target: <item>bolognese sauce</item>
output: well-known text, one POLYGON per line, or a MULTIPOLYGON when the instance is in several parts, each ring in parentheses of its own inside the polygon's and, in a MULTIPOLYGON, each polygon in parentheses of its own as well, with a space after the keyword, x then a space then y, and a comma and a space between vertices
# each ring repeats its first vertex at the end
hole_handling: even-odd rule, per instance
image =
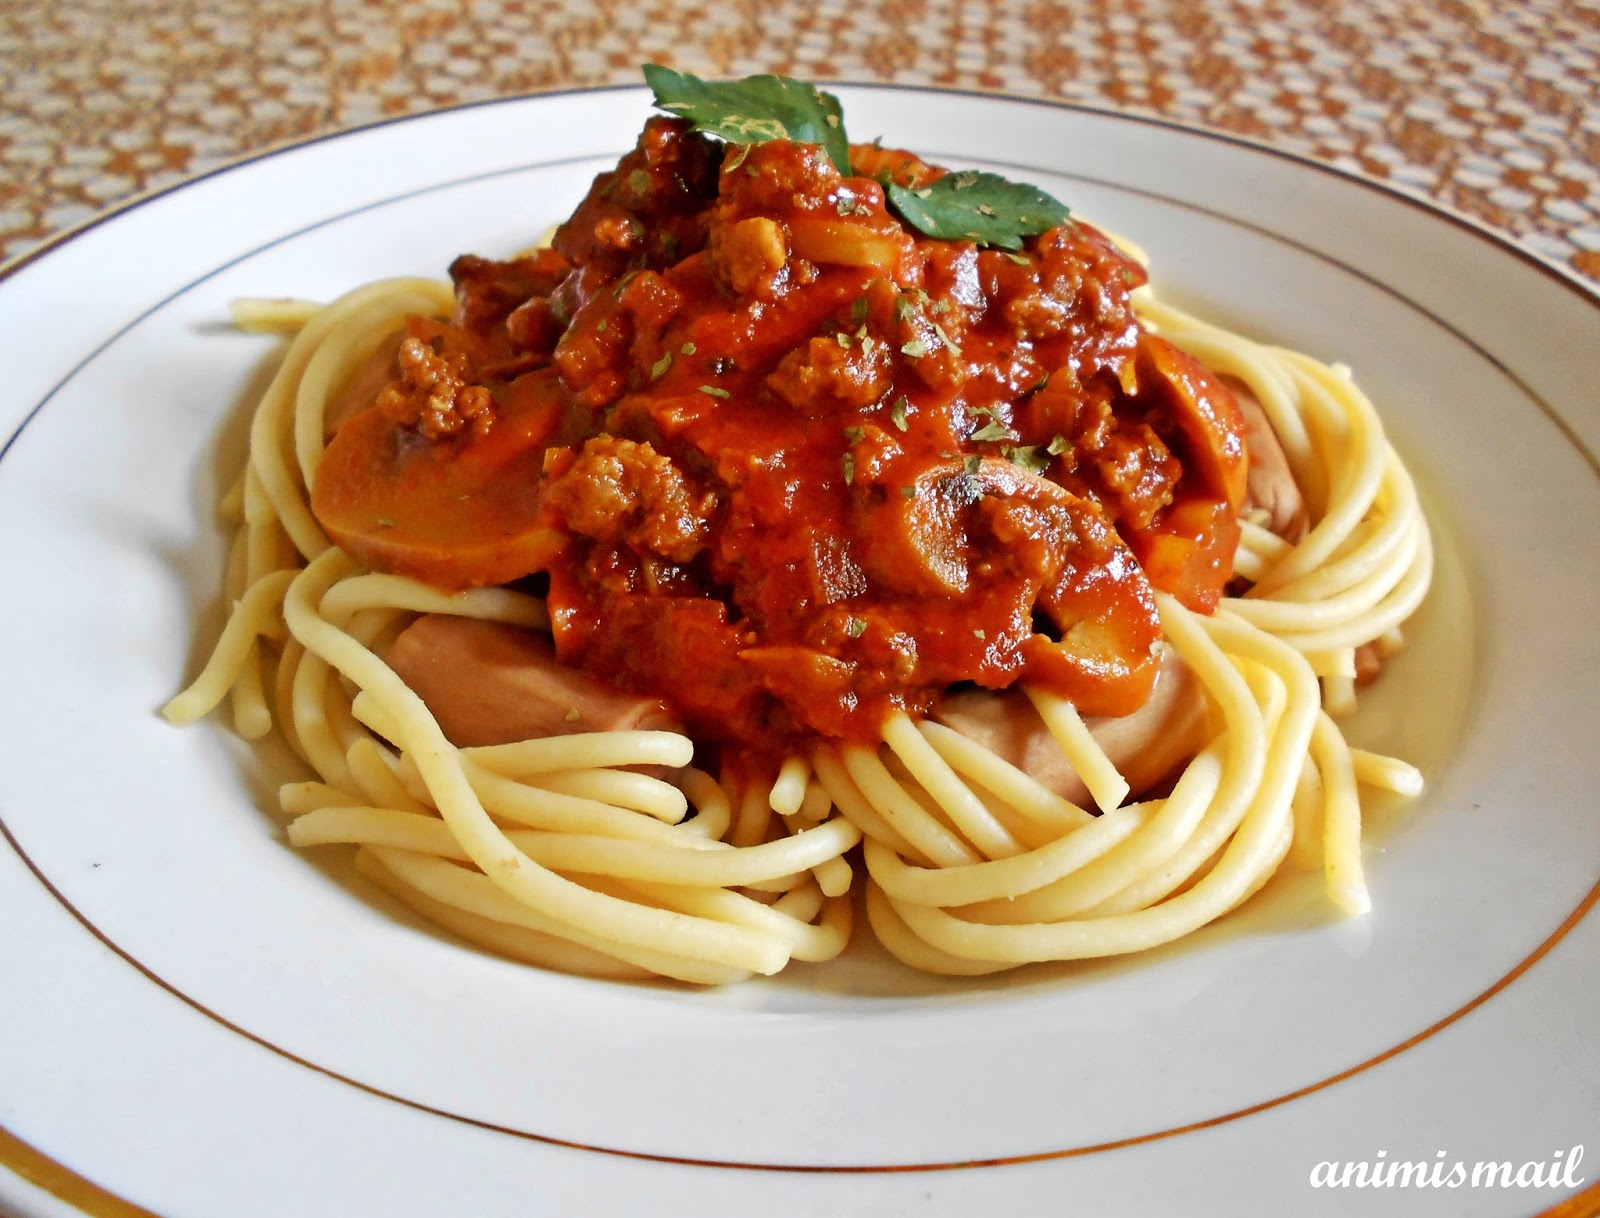
POLYGON ((365 564, 450 588, 545 580, 557 658, 620 688, 660 698, 698 739, 778 752, 815 737, 870 741, 895 707, 920 715, 952 687, 1006 688, 1019 681, 1066 696, 1085 714, 1128 715, 1149 697, 1159 665, 1155 589, 1206 613, 1231 578, 1247 475, 1243 417, 1229 389, 1189 357, 1141 327, 1129 299, 1145 272, 1091 226, 1070 219, 1012 251, 919 235, 886 207, 884 180, 919 189, 946 175, 910 155, 856 145, 846 177, 816 144, 723 145, 674 118, 654 118, 615 169, 601 175, 548 249, 504 262, 463 256, 451 268, 459 308, 451 323, 411 319, 391 384, 339 426, 317 471, 312 506, 331 539, 365 564))

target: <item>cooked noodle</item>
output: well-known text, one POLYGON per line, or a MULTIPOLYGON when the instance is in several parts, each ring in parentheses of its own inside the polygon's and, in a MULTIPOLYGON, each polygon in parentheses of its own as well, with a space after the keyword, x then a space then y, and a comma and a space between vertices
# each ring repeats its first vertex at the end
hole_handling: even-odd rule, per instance
POLYGON ((891 715, 878 748, 822 744, 761 777, 693 769, 694 742, 670 731, 583 733, 489 747, 457 748, 382 658, 383 644, 418 613, 451 614, 547 630, 539 599, 503 588, 447 594, 405 578, 366 571, 328 542, 308 506, 330 396, 411 312, 443 317, 454 305, 448 284, 397 279, 364 287, 321 309, 297 302, 243 302, 234 313, 240 326, 296 333, 252 421, 248 466, 223 503, 236 534, 226 581, 234 609, 202 673, 163 710, 174 723, 192 723, 229 698, 239 733, 255 739, 275 725, 318 777, 281 789, 294 845, 356 844, 358 870, 414 910, 489 950, 548 967, 608 977, 662 976, 711 985, 838 955, 851 933, 852 848, 863 842, 866 911, 879 941, 910 966, 971 976, 1025 963, 1135 952, 1182 936, 1234 909, 1267 881, 1287 856, 1323 867, 1331 901, 1350 913, 1369 906, 1361 865, 1358 783, 1415 795, 1422 778, 1403 762, 1349 749, 1330 715, 1350 708, 1356 649, 1379 642, 1387 655, 1428 587, 1432 547, 1410 478, 1348 372, 1212 327, 1140 290, 1135 299, 1144 324, 1255 394, 1281 440, 1315 522, 1297 544, 1246 520, 1234 567, 1252 586, 1208 617, 1160 597, 1163 634, 1205 688, 1209 736, 1164 795, 1126 804, 1128 788, 1067 701, 1035 689, 1027 692, 1098 805, 1092 815, 947 725, 891 715), (669 779, 648 776, 640 767, 668 767, 669 779))

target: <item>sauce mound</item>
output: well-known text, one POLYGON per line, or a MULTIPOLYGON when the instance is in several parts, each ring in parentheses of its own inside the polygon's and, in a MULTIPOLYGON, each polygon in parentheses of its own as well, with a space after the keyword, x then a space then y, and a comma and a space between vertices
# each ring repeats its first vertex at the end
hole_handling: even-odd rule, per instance
POLYGON ((1069 698, 1084 714, 1127 715, 1148 698, 1158 669, 1155 589, 1209 612, 1230 577, 1246 474, 1242 419, 1228 389, 1182 352, 1141 328, 1129 299, 1145 273, 1091 226, 1070 220, 1010 251, 921 236, 887 209, 883 180, 920 190, 946 174, 908 154, 856 145, 846 178, 818 146, 785 141, 727 146, 659 117, 554 235, 553 248, 503 263, 463 256, 450 267, 459 307, 451 324, 413 318, 393 357, 395 376, 371 403, 340 422, 317 473, 312 506, 331 538, 364 563, 451 589, 537 577, 546 590, 557 658, 621 688, 660 697, 697 738, 763 751, 792 748, 818 736, 872 741, 892 708, 922 714, 952 686, 1005 688, 1020 680, 1069 698))

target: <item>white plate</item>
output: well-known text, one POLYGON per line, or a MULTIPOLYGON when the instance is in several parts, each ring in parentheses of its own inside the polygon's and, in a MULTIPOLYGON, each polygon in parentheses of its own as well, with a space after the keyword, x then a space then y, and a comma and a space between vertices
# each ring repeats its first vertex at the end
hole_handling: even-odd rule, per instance
POLYGON ((566 214, 594 174, 629 146, 648 108, 642 91, 604 91, 482 105, 364 130, 266 156, 131 207, 22 266, 0 285, 7 376, 0 403, 0 566, 8 593, 0 610, 0 824, 0 1127, 113 1193, 166 1215, 652 1212, 1058 1213, 1071 1201, 1115 1214, 1533 1213, 1571 1188, 1312 1189, 1319 1162, 1540 1161, 1590 1142, 1572 1177, 1600 1177, 1600 1054, 1590 1027, 1600 988, 1600 818, 1595 815, 1600 564, 1600 302, 1571 281, 1469 225, 1377 188, 1243 144, 1102 113, 944 93, 841 88, 852 133, 1041 183, 1082 212, 1146 245, 1164 293, 1244 330, 1353 364, 1421 480, 1448 560, 1411 646, 1367 702, 1355 734, 1422 763, 1432 783, 1422 802, 1375 815, 1368 851, 1374 915, 1337 921, 1307 880, 1288 880, 1224 924, 1150 956, 946 985, 909 976, 870 950, 719 993, 608 984, 546 974, 479 954, 425 928, 347 877, 336 855, 302 856, 283 844, 262 759, 213 724, 178 732, 154 716, 216 630, 220 539, 210 522, 222 469, 241 451, 238 409, 272 343, 225 330, 226 302, 239 295, 330 296, 375 276, 439 273, 456 252, 507 253, 566 214))

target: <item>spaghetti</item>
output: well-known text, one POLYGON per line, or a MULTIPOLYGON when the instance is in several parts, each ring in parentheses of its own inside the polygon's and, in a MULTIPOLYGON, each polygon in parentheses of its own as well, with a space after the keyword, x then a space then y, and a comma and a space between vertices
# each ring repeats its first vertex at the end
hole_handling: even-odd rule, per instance
MULTIPOLYGON (((726 154, 682 124, 655 119, 633 157, 600 180, 550 255, 452 268, 456 284, 392 279, 329 303, 241 302, 237 325, 294 335, 252 422, 247 466, 222 503, 235 532, 224 585, 233 610, 204 670, 163 712, 189 724, 228 699, 241 736, 278 730, 317 777, 280 790, 293 845, 354 844, 360 873, 424 916, 484 948, 552 969, 716 985, 841 953, 859 893, 875 936, 907 965, 970 976, 1033 962, 1133 953, 1183 936, 1248 900, 1288 858, 1325 869, 1330 899, 1349 913, 1369 906, 1361 867, 1359 785, 1415 795, 1422 779, 1405 763, 1349 749, 1332 718, 1351 709, 1358 676, 1393 652, 1429 584, 1431 541, 1410 479, 1348 371, 1218 329, 1156 298, 1133 261, 1085 225, 1062 225, 1006 259, 1036 285, 1072 262, 1134 326, 1051 341, 1049 288, 1011 310, 1009 360, 1044 352, 1060 370, 1013 398, 912 363, 959 350, 994 359, 977 294, 1012 273, 968 242, 920 242, 897 225, 867 180, 825 175, 805 146, 776 141, 726 154), (743 626, 704 612, 706 558, 736 514, 727 450, 698 474, 672 459, 672 427, 717 429, 763 392, 798 417, 796 435, 827 432, 830 499, 803 539, 827 588, 806 628, 784 634, 791 584, 751 585, 743 626), (562 690, 554 714, 520 740, 470 722, 452 698, 491 705, 464 670, 442 682, 414 675, 435 635, 562 690), (765 299, 778 336, 745 334, 738 361, 763 346, 762 389, 717 349, 710 305, 683 302, 710 273, 738 300, 765 299), (1042 528, 1062 554, 1100 553, 1099 574, 1013 580, 1035 622, 1007 625, 979 603, 1023 565, 1042 528), (1135 478, 1091 473, 1038 427, 1087 402, 1101 409, 1101 435, 1139 437, 1118 451, 1135 478), (1294 520, 1246 477, 1235 396, 1265 419, 1289 474, 1294 520), (798 216, 736 193, 788 173, 827 205, 798 216), (953 552, 938 529, 981 520, 1010 558, 953 552), (721 631, 738 631, 747 667, 709 696, 692 684, 720 664, 721 631), (649 210, 659 179, 701 176, 704 200, 649 210), (648 245, 661 273, 573 245, 577 228, 626 252, 648 245), (904 473, 932 418, 962 433, 904 473), (373 475, 414 459, 434 482, 418 507, 414 485, 373 475), (1025 741, 973 727, 1001 708, 1033 725, 1025 741), (605 488, 634 497, 602 520, 593 469, 625 472, 605 488), (1117 743, 1118 724, 1150 719, 1161 742, 1117 743), (886 637, 902 642, 875 671, 866 657, 886 637), (657 225, 612 226, 627 191, 626 214, 657 225), (645 557, 617 576, 616 554, 645 557)), ((735 574, 745 580, 768 537, 753 522, 735 574)), ((935 183, 939 172, 905 157, 892 172, 935 183)))

